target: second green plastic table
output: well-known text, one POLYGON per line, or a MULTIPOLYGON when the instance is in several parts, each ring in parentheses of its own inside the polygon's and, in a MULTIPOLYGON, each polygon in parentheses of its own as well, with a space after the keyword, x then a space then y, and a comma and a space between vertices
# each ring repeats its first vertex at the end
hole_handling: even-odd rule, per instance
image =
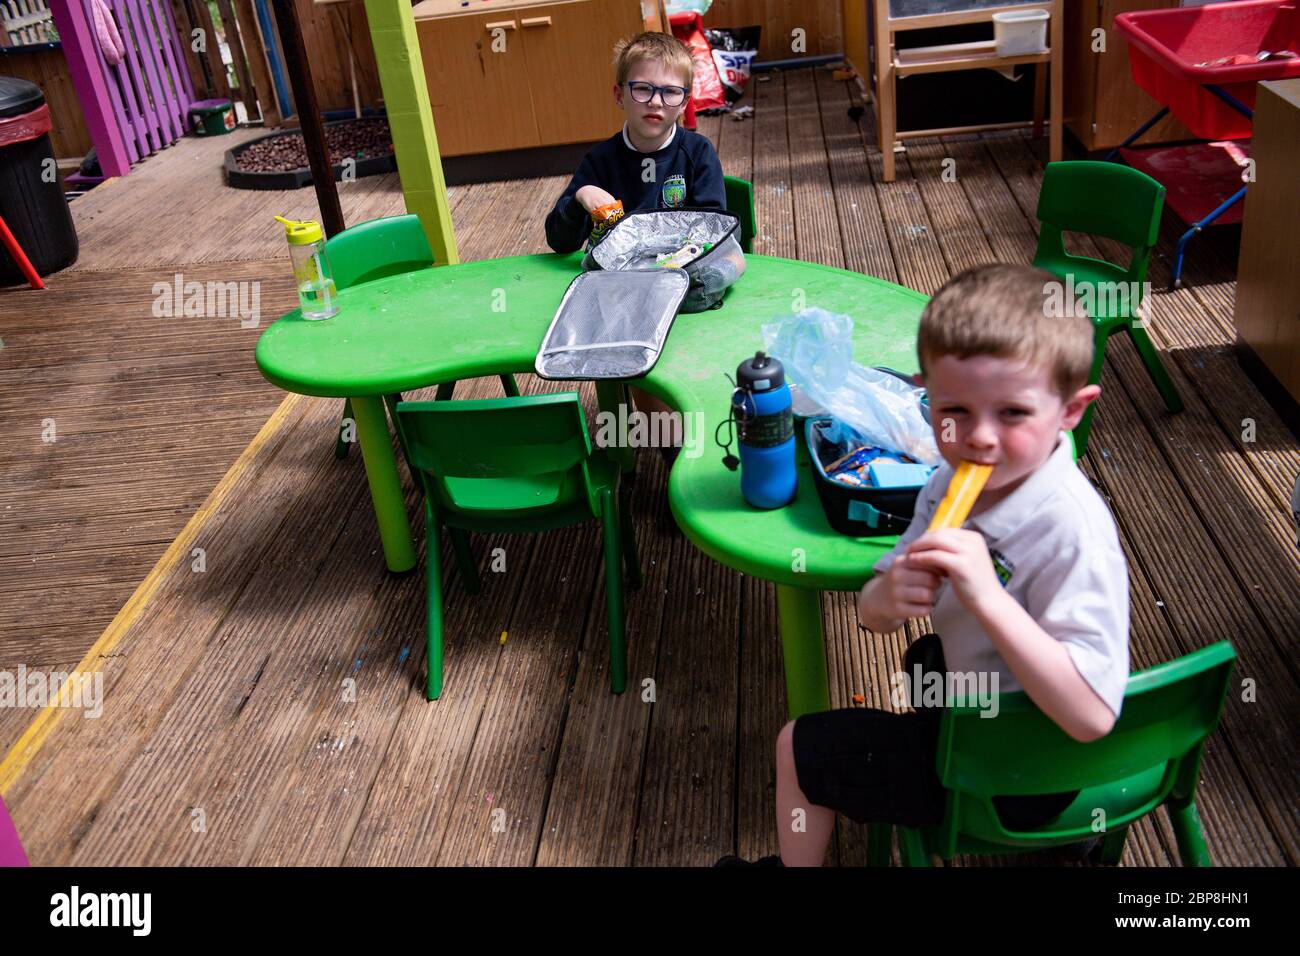
MULTIPOLYGON (((761 326, 806 305, 849 314, 854 320, 854 359, 861 364, 914 369, 916 331, 925 296, 870 276, 798 261, 754 255, 720 310, 678 316, 656 368, 636 384, 694 419, 706 437, 703 456, 679 456, 669 480, 670 505, 679 526, 696 546, 726 566, 776 583, 790 710, 793 716, 829 707, 820 591, 858 589, 871 575, 871 565, 896 542, 894 537, 850 539, 830 529, 819 504, 806 458, 800 455, 798 491, 793 505, 772 511, 751 509, 741 498, 738 473, 727 470, 713 441, 714 428, 727 418, 732 376, 739 361, 763 346, 761 326)), ((266 379, 289 391, 315 396, 350 397, 388 568, 400 572, 415 567, 416 557, 381 396, 475 376, 532 371, 535 355, 567 286, 580 269, 580 256, 536 255, 482 261, 418 271, 355 286, 339 293, 340 314, 315 323, 292 311, 269 327, 257 343, 256 360, 266 379)), ((603 408, 620 389, 599 389, 603 408)))

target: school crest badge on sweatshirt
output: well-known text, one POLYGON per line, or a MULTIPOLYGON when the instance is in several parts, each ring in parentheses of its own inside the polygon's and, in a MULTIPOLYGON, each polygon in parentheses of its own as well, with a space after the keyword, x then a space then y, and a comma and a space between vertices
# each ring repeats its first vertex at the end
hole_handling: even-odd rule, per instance
POLYGON ((668 177, 662 188, 662 205, 667 208, 679 208, 684 204, 686 188, 684 176, 680 174, 675 174, 668 177))

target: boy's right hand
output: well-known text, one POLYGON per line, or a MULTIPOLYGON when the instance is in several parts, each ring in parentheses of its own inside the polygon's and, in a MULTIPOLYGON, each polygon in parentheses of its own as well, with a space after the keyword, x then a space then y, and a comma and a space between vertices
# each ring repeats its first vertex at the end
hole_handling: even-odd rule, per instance
POLYGON ((574 197, 588 213, 599 207, 617 201, 615 197, 605 190, 595 185, 586 185, 577 190, 574 197))
POLYGON ((881 613, 893 618, 905 619, 922 617, 931 613, 942 581, 941 576, 931 571, 909 565, 909 557, 905 554, 897 557, 889 567, 884 576, 881 613))

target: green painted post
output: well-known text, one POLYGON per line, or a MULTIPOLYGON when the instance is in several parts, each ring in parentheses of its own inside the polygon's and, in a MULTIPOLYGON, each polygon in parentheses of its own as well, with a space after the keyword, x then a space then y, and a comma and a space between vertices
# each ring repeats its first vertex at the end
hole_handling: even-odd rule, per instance
POLYGON ((777 600, 787 686, 788 707, 790 718, 830 710, 827 668, 819 591, 776 584, 777 600))
POLYGON ((365 0, 365 6, 407 211, 419 216, 438 265, 453 264, 459 261, 427 86, 411 6, 408 0, 365 0))

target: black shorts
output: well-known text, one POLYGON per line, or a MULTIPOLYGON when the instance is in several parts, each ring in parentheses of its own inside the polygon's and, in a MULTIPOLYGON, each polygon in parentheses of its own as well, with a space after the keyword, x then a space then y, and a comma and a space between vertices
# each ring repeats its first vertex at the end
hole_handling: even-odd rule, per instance
MULTIPOLYGON (((935 825, 942 821, 947 794, 935 771, 939 725, 943 708, 922 708, 914 712, 899 714, 868 708, 854 708, 807 715, 795 720, 792 742, 799 787, 812 803, 830 808, 858 822, 878 822, 913 827, 935 825)), ((1077 797, 1077 791, 1057 794, 994 797, 994 806, 1004 825, 1011 830, 1031 830, 1055 818, 1077 797)), ((903 666, 909 675, 919 663, 923 671, 944 670, 942 648, 937 635, 927 634, 908 647, 903 666)))

